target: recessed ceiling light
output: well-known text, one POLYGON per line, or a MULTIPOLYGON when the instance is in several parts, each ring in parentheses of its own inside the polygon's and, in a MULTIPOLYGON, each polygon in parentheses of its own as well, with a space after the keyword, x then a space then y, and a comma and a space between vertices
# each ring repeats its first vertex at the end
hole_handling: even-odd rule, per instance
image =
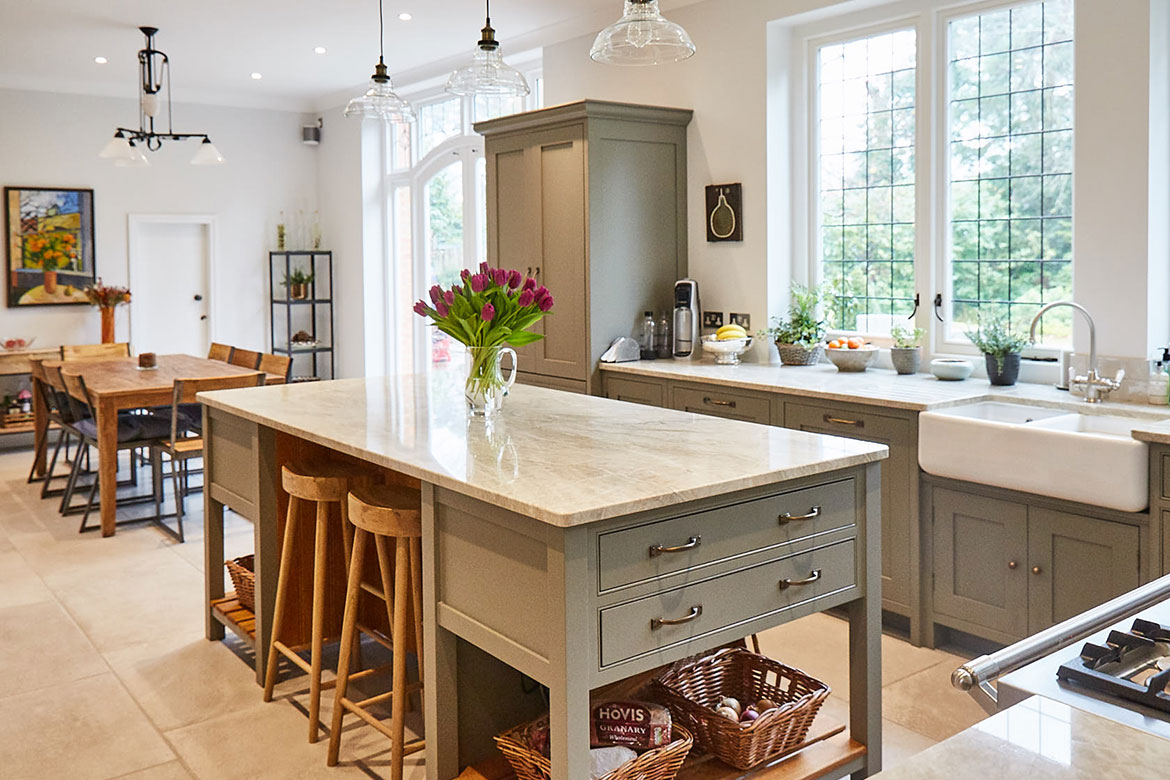
POLYGON ((97 64, 107 64, 108 60, 107 58, 102 56, 94 57, 94 62, 97 64))
POLYGON ((253 72, 250 77, 254 80, 258 80, 262 79, 262 74, 258 72, 253 72))
POLYGON ((318 46, 313 49, 314 53, 319 55, 323 55, 327 53, 327 49, 322 46, 318 46))
POLYGON ((402 21, 408 21, 412 20, 413 16, 408 12, 404 12, 399 14, 398 18, 402 21))

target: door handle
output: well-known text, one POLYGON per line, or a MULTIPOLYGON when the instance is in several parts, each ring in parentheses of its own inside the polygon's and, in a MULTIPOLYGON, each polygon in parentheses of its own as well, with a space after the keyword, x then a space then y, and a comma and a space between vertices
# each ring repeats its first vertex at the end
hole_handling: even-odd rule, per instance
POLYGON ((701 544, 701 536, 690 536, 686 544, 674 546, 653 545, 649 549, 649 554, 651 558, 666 553, 676 553, 681 552, 695 548, 701 544))
POLYGON ((709 397, 703 397, 703 403, 705 404, 718 406, 732 408, 736 407, 736 401, 730 401, 717 399, 713 399, 709 397))
POLYGON ((690 608, 689 612, 685 617, 673 619, 661 618, 655 618, 650 620, 651 629, 655 630, 663 626, 668 626, 679 625, 691 622, 701 615, 703 610, 702 605, 695 605, 690 608))
POLYGON ((813 519, 821 515, 821 506, 817 505, 812 507, 808 513, 800 515, 793 515, 788 512, 779 515, 778 520, 781 525, 794 521, 801 521, 813 519))
POLYGON ((822 570, 813 570, 808 577, 800 580, 793 580, 786 578, 779 581, 779 588, 782 590, 795 586, 806 586, 815 583, 821 578, 822 570))
POLYGON ((197 293, 193 297, 194 301, 198 302, 203 300, 203 296, 202 295, 197 293))

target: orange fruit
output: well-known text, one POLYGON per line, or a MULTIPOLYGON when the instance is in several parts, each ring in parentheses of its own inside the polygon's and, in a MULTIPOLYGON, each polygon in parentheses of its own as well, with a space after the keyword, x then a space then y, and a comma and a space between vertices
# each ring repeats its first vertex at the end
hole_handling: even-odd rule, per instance
POLYGON ((859 349, 864 346, 864 342, 861 338, 857 337, 853 337, 848 340, 847 344, 850 349, 859 349))
POLYGON ((834 339, 828 343, 828 348, 833 349, 837 349, 841 348, 841 344, 839 340, 834 339))

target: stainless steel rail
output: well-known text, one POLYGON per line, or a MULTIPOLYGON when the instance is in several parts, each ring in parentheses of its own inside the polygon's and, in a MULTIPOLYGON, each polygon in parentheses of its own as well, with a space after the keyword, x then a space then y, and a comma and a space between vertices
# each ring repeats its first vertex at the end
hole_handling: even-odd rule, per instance
POLYGON ((1050 653, 1068 646, 1156 604, 1170 597, 1170 575, 1166 575, 1085 612, 989 655, 985 655, 963 664, 952 673, 951 682, 954 687, 967 692, 989 713, 997 712, 997 691, 992 684, 1000 677, 1023 667, 1050 653))

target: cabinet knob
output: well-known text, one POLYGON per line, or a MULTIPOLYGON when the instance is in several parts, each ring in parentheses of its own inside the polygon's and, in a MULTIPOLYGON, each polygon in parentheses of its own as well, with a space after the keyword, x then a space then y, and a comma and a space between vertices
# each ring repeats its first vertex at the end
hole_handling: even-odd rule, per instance
POLYGON ((1032 567, 1032 573, 1035 575, 1039 575, 1043 572, 1042 571, 1041 567, 1037 565, 1032 567))
POLYGON ((1013 560, 1014 561, 1009 561, 1008 566, 1009 570, 1014 570, 1018 568, 1018 562, 1013 560))

